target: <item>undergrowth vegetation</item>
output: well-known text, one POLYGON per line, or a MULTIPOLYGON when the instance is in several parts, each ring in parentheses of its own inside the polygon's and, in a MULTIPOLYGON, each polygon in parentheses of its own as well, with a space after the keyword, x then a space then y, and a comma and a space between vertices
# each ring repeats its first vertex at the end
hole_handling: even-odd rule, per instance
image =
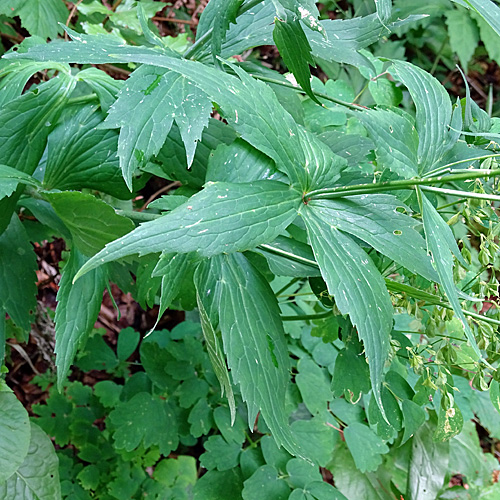
POLYGON ((168 4, 159 1, 3 0, 0 4, 0 31, 5 48, 0 68, 0 499, 117 499, 134 498, 218 500, 498 499, 500 495, 497 442, 500 438, 498 269, 500 124, 495 84, 486 80, 499 57, 500 7, 488 0, 315 2, 291 0, 212 0, 189 16, 187 3, 168 4), (27 412, 5 381, 12 363, 11 348, 20 353, 39 319, 35 248, 54 240, 64 241, 55 311, 47 309, 47 322, 55 324, 55 367, 30 380, 45 396, 27 412), (114 344, 105 330, 94 328, 105 292, 112 298, 112 285, 133 297, 144 309, 157 308, 158 321, 153 327, 122 328, 114 344), (169 329, 155 328, 167 310, 185 311, 185 319, 169 329), (166 33, 163 24, 174 21, 186 29, 166 33))

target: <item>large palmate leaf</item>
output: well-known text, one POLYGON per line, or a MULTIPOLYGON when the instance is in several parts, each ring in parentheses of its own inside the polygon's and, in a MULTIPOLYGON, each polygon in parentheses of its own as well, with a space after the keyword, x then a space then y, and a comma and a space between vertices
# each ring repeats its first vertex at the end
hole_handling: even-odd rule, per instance
POLYGON ((405 209, 405 205, 392 195, 384 194, 373 194, 368 196, 362 195, 330 200, 313 200, 308 204, 323 221, 343 231, 350 233, 364 241, 380 252, 386 255, 414 273, 419 274, 432 281, 438 281, 438 277, 432 266, 426 251, 425 241, 415 229, 417 223, 413 218, 398 211, 398 207, 405 209))
POLYGON ((59 461, 52 443, 50 439, 37 424, 31 423, 31 434, 28 452, 22 463, 13 475, 4 483, 0 485, 0 498, 8 500, 61 500, 61 490, 59 476, 59 461))
POLYGON ((86 264, 80 272, 83 273, 104 263, 136 254, 142 255, 161 251, 178 253, 197 252, 203 256, 211 256, 221 253, 228 253, 250 249, 261 243, 267 243, 277 237, 295 218, 301 201, 299 193, 283 183, 275 181, 258 181, 251 183, 233 184, 220 182, 208 183, 206 188, 192 197, 185 203, 171 212, 153 221, 145 223, 128 235, 110 244, 86 264))
POLYGON ((1 484, 11 476, 23 462, 28 452, 30 437, 30 425, 28 413, 12 391, 4 389, 0 391, 0 492, 1 490, 1 484))
POLYGON ((119 198, 126 198, 130 194, 122 178, 116 151, 118 140, 118 135, 115 131, 98 128, 104 118, 102 114, 95 105, 89 105, 76 110, 72 110, 71 115, 52 131, 48 138, 47 147, 47 159, 43 182, 44 188, 49 190, 54 189, 66 190, 87 188, 101 191, 119 198))
POLYGON ((56 341, 55 347, 58 384, 59 389, 61 390, 79 345, 84 341, 92 329, 99 313, 104 289, 106 285, 105 269, 95 269, 72 285, 72 281, 77 271, 87 260, 75 247, 71 252, 69 260, 64 268, 57 295, 57 305, 55 319, 56 341))
POLYGON ((124 235, 133 229, 134 225, 130 219, 116 214, 112 207, 103 201, 98 199, 92 195, 75 191, 45 193, 45 196, 50 202, 56 213, 62 220, 70 231, 74 242, 81 252, 88 256, 93 255, 104 247, 109 242, 124 235))
POLYGON ((309 239, 329 292, 335 299, 336 304, 341 312, 349 315, 353 324, 357 327, 358 335, 363 342, 370 370, 370 376, 375 397, 379 406, 382 407, 380 392, 384 367, 389 351, 389 340, 392 327, 392 304, 383 279, 368 255, 352 239, 330 223, 324 221, 314 208, 307 206, 301 212, 307 228, 309 239))
POLYGON ((6 231, 0 235, 0 314, 7 312, 14 322, 25 331, 29 331, 30 323, 30 313, 36 309, 36 274, 37 264, 35 255, 27 234, 17 215, 14 214, 6 231))
MULTIPOLYGON (((37 166, 42 156, 48 135, 63 107, 76 82, 72 77, 65 73, 61 73, 57 76, 13 100, 8 102, 2 107, 0 115, 0 157, 3 164, 31 175, 37 166)), ((0 201, 0 233, 7 227, 16 202, 23 188, 18 188, 13 195, 0 201)))
POLYGON ((283 446, 293 454, 300 454, 300 449, 292 437, 284 406, 284 398, 278 396, 285 393, 288 382, 288 360, 286 344, 277 301, 268 283, 240 252, 231 255, 214 257, 215 265, 210 269, 212 273, 219 272, 213 279, 219 280, 220 295, 205 289, 197 289, 203 303, 211 302, 214 297, 220 303, 213 305, 219 309, 219 325, 222 335, 223 343, 233 381, 240 386, 242 396, 248 407, 248 423, 252 429, 259 410, 278 444, 283 446), (252 290, 251 294, 246 292, 252 290))
POLYGON ((428 249, 432 256, 433 262, 440 279, 442 286, 455 313, 461 321, 466 335, 478 358, 482 357, 472 332, 461 308, 456 287, 453 278, 453 263, 452 252, 464 264, 465 264, 459 250, 453 234, 449 226, 442 218, 428 199, 420 192, 422 216, 428 249))
POLYGON ((166 68, 179 73, 197 86, 219 105, 224 117, 243 138, 255 147, 275 160, 277 168, 287 174, 295 182, 300 183, 304 176, 303 169, 304 157, 297 130, 297 125, 291 115, 284 110, 269 86, 254 79, 236 66, 231 66, 239 78, 222 72, 194 61, 182 60, 164 55, 157 50, 123 45, 101 36, 85 36, 69 31, 74 41, 67 43, 52 43, 40 50, 34 47, 26 54, 16 55, 19 57, 53 61, 68 61, 82 63, 137 62, 166 68), (103 50, 107 57, 103 59, 103 50), (254 98, 259 94, 259 99, 254 98))
POLYGON ((117 100, 110 109, 105 125, 110 128, 121 127, 118 148, 121 168, 127 185, 131 188, 132 177, 137 167, 144 165, 150 158, 158 153, 164 142, 174 121, 178 126, 187 151, 188 166, 192 164, 197 142, 201 137, 201 133, 207 124, 212 108, 212 103, 205 93, 177 73, 160 68, 145 65, 136 70, 127 81, 125 87, 119 92, 117 100))
POLYGON ((452 117, 452 110, 451 101, 446 90, 435 78, 425 71, 407 62, 397 61, 392 64, 389 70, 394 77, 405 84, 410 92, 416 107, 416 127, 419 141, 418 146, 418 160, 420 173, 430 169, 443 155, 454 144, 449 142, 449 127, 452 117))

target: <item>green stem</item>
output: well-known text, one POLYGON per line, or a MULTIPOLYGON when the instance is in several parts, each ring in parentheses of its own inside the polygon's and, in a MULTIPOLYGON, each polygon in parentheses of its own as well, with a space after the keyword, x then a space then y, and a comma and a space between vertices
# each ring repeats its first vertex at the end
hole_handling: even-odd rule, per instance
MULTIPOLYGON (((363 184, 319 189, 311 191, 305 196, 310 199, 320 199, 325 198, 330 199, 358 194, 367 194, 391 190, 406 189, 412 189, 418 186, 424 186, 466 180, 470 180, 500 175, 500 169, 477 172, 473 170, 461 173, 444 176, 425 178, 404 179, 393 181, 379 183, 363 184)), ((469 195, 470 193, 462 192, 462 196, 465 193, 469 195)))
POLYGON ((500 201, 500 196, 484 193, 466 192, 466 191, 435 187, 431 186, 422 186, 421 189, 425 191, 429 191, 439 193, 445 195, 455 196, 462 197, 485 200, 490 201, 500 201))
POLYGON ((154 220, 162 216, 161 215, 148 213, 144 212, 139 212, 131 210, 114 210, 119 215, 124 216, 136 221, 141 222, 145 222, 154 220))
POLYGON ((277 297, 281 295, 287 289, 301 279, 297 277, 295 278, 294 278, 284 286, 275 293, 276 298, 277 297))
POLYGON ((1 369, 4 363, 5 355, 6 333, 6 314, 4 310, 0 308, 0 378, 2 375, 1 369))
POLYGON ((441 173, 446 173, 450 167, 460 164, 477 161, 478 160, 486 159, 500 156, 500 154, 496 153, 494 154, 484 155, 472 158, 464 159, 449 163, 438 168, 425 174, 423 177, 438 175, 441 173))
POLYGON ((311 320, 322 319, 330 316, 333 315, 333 311, 329 310, 322 313, 315 314, 311 315, 301 315, 285 316, 281 316, 281 320, 284 321, 292 321, 311 320))

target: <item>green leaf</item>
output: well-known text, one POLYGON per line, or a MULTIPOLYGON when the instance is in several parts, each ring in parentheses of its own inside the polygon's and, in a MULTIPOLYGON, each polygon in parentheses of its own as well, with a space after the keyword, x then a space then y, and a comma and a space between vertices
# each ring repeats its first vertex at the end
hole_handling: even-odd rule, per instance
POLYGON ((451 0, 462 5, 467 4, 471 9, 479 14, 490 26, 496 33, 498 35, 500 35, 500 8, 493 2, 489 0, 451 0))
POLYGON ((48 137, 47 148, 47 160, 43 182, 44 188, 48 190, 54 189, 63 190, 81 189, 86 188, 103 192, 122 199, 130 197, 130 193, 123 181, 116 151, 118 136, 115 131, 105 130, 99 127, 103 120, 104 116, 95 106, 89 105, 72 112, 63 123, 56 127, 48 137))
POLYGON ((390 19, 392 11, 392 0, 375 0, 377 14, 383 23, 390 19))
POLYGON ((174 120, 178 126, 186 149, 188 168, 192 163, 197 144, 203 130, 206 126, 212 109, 212 102, 203 91, 179 74, 152 66, 144 65, 132 73, 126 84, 119 93, 117 101, 111 106, 105 125, 109 128, 121 128, 118 146, 118 153, 123 176, 127 184, 131 189, 132 177, 136 169, 142 166, 153 156, 159 152, 166 139, 174 120))
POLYGON ((311 77, 309 66, 315 67, 316 65, 311 53, 311 48, 302 27, 301 23, 298 19, 290 20, 281 20, 275 17, 275 25, 273 33, 273 37, 276 45, 285 64, 295 77, 297 82, 312 100, 320 104, 312 91, 310 79, 311 77))
POLYGON ((193 490, 194 495, 192 500, 238 500, 242 498, 241 493, 243 486, 243 480, 239 469, 230 469, 232 470, 222 472, 216 471, 209 471, 197 481, 193 490))
POLYGON ((360 354, 348 346, 340 351, 335 361, 332 383, 332 388, 334 395, 339 396, 344 395, 347 401, 354 404, 360 400, 362 393, 368 393, 370 389, 369 368, 364 357, 359 355, 360 354), (347 372, 351 375, 348 377, 344 377, 347 372))
POLYGON ((30 331, 30 313, 36 310, 36 297, 37 290, 36 283, 37 279, 36 275, 37 265, 36 257, 32 246, 29 241, 27 233, 16 214, 14 214, 6 231, 0 235, 0 314, 7 312, 17 326, 26 331, 30 331))
POLYGON ((117 357, 119 361, 126 361, 135 351, 139 343, 140 339, 140 333, 136 331, 130 327, 128 327, 121 330, 118 337, 117 346, 117 357))
POLYGON ((240 386, 242 396, 248 407, 248 421, 252 429, 259 410, 276 441, 293 454, 299 454, 300 450, 292 436, 285 411, 283 398, 275 395, 285 394, 288 381, 288 360, 286 342, 276 299, 268 283, 241 253, 235 254, 214 258, 219 270, 220 297, 215 290, 197 290, 202 297, 207 297, 207 292, 211 294, 219 311, 219 324, 222 334, 224 348, 233 380, 240 386), (245 293, 252 289, 252 294, 245 293))
POLYGON ((35 424, 31 422, 31 435, 28 452, 23 462, 16 471, 4 484, 0 484, 0 497, 5 499, 20 500, 61 500, 61 491, 59 477, 59 461, 56 455, 53 444, 47 435, 35 424))
POLYGON ((266 500, 288 500, 290 493, 290 489, 285 480, 279 477, 276 468, 271 465, 263 465, 256 470, 251 477, 244 482, 244 487, 242 493, 243 500, 261 500, 263 496, 264 491, 265 493, 266 500))
POLYGON ((409 467, 409 471, 407 491, 409 498, 421 500, 435 500, 439 491, 442 488, 448 468, 449 456, 449 442, 437 442, 432 439, 433 434, 436 428, 435 423, 428 421, 415 433, 412 443, 412 449, 409 467))
POLYGON ((439 160, 450 146, 448 140, 450 123, 452 115, 452 108, 449 96, 445 88, 432 76, 422 69, 407 62, 395 61, 389 69, 391 74, 408 88, 416 107, 416 127, 419 139, 418 152, 418 160, 420 173, 427 171, 439 160))
POLYGON ((424 229, 427 241, 428 249, 431 254, 433 262, 440 279, 441 284, 455 313, 462 324, 467 338, 479 359, 483 359, 474 336, 465 317, 460 305, 457 289, 454 282, 453 275, 453 261, 451 252, 463 260, 450 227, 445 222, 427 198, 421 193, 421 208, 424 225, 424 229))
POLYGON ((320 472, 316 466, 301 459, 293 458, 287 462, 286 469, 290 477, 289 478, 292 485, 297 488, 306 488, 309 483, 321 480, 320 472))
POLYGON ((3 389, 0 393, 0 492, 2 487, 2 483, 12 476, 23 462, 28 452, 30 440, 30 425, 28 413, 12 391, 3 389))
POLYGON ((468 64, 472 57, 478 45, 480 37, 477 25, 466 10, 462 8, 446 11, 446 23, 448 27, 448 31, 451 49, 458 55, 461 64, 466 74, 468 64))
POLYGON ((95 269, 73 285, 72 282, 77 270, 88 260, 75 248, 71 251, 69 260, 63 270, 57 297, 58 304, 56 310, 55 322, 56 334, 56 343, 55 347, 58 384, 58 389, 62 390, 63 385, 78 348, 91 332, 99 313, 102 300, 102 296, 106 283, 106 275, 103 269, 95 269))
POLYGON ((185 204, 153 221, 145 223, 125 237, 109 245, 82 268, 80 275, 104 263, 138 253, 142 255, 159 251, 184 253, 195 252, 203 256, 212 256, 223 252, 227 253, 250 249, 259 244, 272 241, 295 219, 300 201, 300 194, 283 183, 272 181, 257 181, 252 183, 237 184, 223 183, 208 183, 204 190, 190 198, 185 204))
POLYGON ((378 251, 402 265, 414 273, 419 274, 431 281, 438 281, 438 277, 426 252, 425 241, 415 229, 417 223, 413 218, 397 209, 402 209, 409 213, 410 210, 394 196, 386 194, 372 194, 368 196, 353 196, 335 200, 313 200, 308 204, 323 221, 343 231, 350 233, 369 244, 378 251))
POLYGON ((205 452, 200 457, 200 464, 208 470, 218 469, 217 470, 222 471, 229 470, 238 465, 239 461, 238 461, 241 450, 241 444, 233 442, 228 443, 221 435, 210 436, 204 444, 205 452))
POLYGON ((297 369, 299 373, 295 376, 295 381, 300 392, 305 405, 312 414, 323 413, 327 408, 327 403, 333 399, 329 381, 323 369, 319 367, 316 363, 309 358, 302 358, 297 365, 297 369))
POLYGON ((338 308, 344 314, 349 314, 352 322, 358 328, 358 336, 363 342, 369 365, 372 388, 377 402, 383 412, 380 396, 380 390, 385 362, 389 352, 389 338, 392 327, 392 304, 382 277, 368 255, 349 237, 335 227, 325 222, 314 209, 307 206, 302 212, 312 247, 330 294, 334 296, 338 308))
POLYGON ((493 380, 490 384, 489 392, 491 401, 496 410, 500 413, 500 389, 499 382, 495 380, 493 380))
POLYGON ((360 423, 355 422, 344 428, 344 436, 348 447, 354 459, 356 466, 362 473, 375 471, 382 462, 382 455, 388 453, 389 449, 385 443, 368 427, 360 423))
POLYGON ((461 432, 463 427, 464 421, 460 410, 456 404, 451 404, 453 405, 444 407, 442 402, 439 410, 437 427, 434 433, 434 440, 442 442, 447 441, 461 432))
POLYGON ((157 445, 161 454, 166 456, 178 447, 178 437, 177 424, 172 407, 170 403, 145 392, 139 392, 128 401, 119 405, 109 415, 110 421, 116 430, 114 434, 115 445, 117 449, 123 449, 130 452, 142 445, 146 448, 157 445))
POLYGON ((403 111, 394 112, 382 109, 375 110, 366 110, 357 114, 358 117, 366 128, 370 137, 373 139, 378 161, 380 161, 384 167, 388 168, 400 177, 409 178, 416 176, 418 172, 418 160, 417 156, 418 144, 418 136, 413 118, 403 111))
POLYGON ((397 87, 395 83, 385 78, 378 78, 376 81, 370 80, 368 84, 368 88, 376 104, 380 106, 399 106, 403 98, 403 94, 401 88, 397 87))
POLYGON ((401 445, 410 439, 425 421, 426 416, 426 412, 422 407, 410 400, 404 399, 402 402, 402 408, 403 420, 404 432, 402 440, 401 445))
POLYGON ((18 5, 15 10, 15 14, 20 17, 22 26, 32 35, 36 35, 45 38, 56 39, 61 29, 58 23, 66 23, 69 13, 63 0, 33 0, 16 2, 18 5))
POLYGON ((123 81, 114 79, 103 71, 93 67, 87 68, 79 72, 77 76, 79 80, 85 82, 98 96, 102 111, 107 112, 112 105, 116 100, 118 93, 122 87, 123 81))
POLYGON ((117 215, 112 207, 103 201, 98 199, 92 195, 74 191, 48 193, 44 195, 71 232, 75 244, 84 255, 92 255, 99 251, 109 242, 118 238, 131 231, 134 227, 133 223, 127 218, 117 215))
POLYGON ((16 189, 18 184, 24 184, 39 187, 40 183, 35 179, 29 175, 16 169, 9 167, 5 165, 0 165, 0 199, 11 195, 16 189))

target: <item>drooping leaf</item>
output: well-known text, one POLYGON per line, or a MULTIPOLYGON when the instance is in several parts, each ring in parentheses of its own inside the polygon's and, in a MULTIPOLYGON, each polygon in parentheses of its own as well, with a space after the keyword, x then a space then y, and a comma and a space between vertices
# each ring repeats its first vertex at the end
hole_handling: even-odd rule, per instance
POLYGON ((109 242, 131 231, 134 226, 130 219, 117 215, 111 206, 91 195, 75 191, 45 193, 55 211, 67 226, 77 247, 86 255, 91 256, 100 250, 109 242))
POLYGON ((409 499, 428 500, 435 500, 438 492, 442 487, 447 470, 449 459, 449 442, 435 442, 432 437, 436 427, 434 422, 428 420, 415 434, 412 443, 412 449, 409 470, 407 492, 409 499))
POLYGON ((30 328, 30 313, 35 311, 36 307, 37 278, 35 272, 37 268, 36 256, 30 243, 26 232, 17 215, 13 214, 7 230, 0 236, 0 308, 1 314, 7 312, 17 326, 28 332, 30 328))
POLYGON ((315 102, 319 103, 312 90, 310 80, 311 78, 309 66, 315 67, 315 62, 311 54, 311 48, 299 20, 281 20, 276 17, 273 37, 276 45, 285 64, 295 77, 296 81, 302 88, 315 102))
POLYGON ((394 77, 405 84, 413 98, 416 108, 416 127, 419 139, 418 152, 419 173, 429 170, 442 156, 451 145, 447 141, 449 133, 449 127, 452 116, 452 108, 449 96, 444 87, 432 76, 422 69, 410 63, 401 61, 394 61, 389 70, 394 77))
POLYGON ((61 490, 59 476, 59 461, 50 438, 35 423, 31 423, 31 437, 29 443, 29 450, 22 463, 13 475, 3 484, 0 483, 0 497, 5 499, 20 500, 61 500, 61 490))
POLYGON ((201 133, 207 124, 212 107, 212 103, 205 93, 182 76, 177 73, 145 64, 136 70, 119 93, 117 100, 110 109, 105 125, 110 128, 120 128, 120 135, 118 145, 118 154, 120 158, 120 164, 126 184, 131 187, 132 177, 137 167, 144 165, 151 157, 157 154, 164 143, 172 125, 175 120, 186 148, 188 167, 192 162, 197 142, 201 137, 201 133))
POLYGON ((142 445, 147 448, 154 445, 158 446, 161 453, 166 456, 178 447, 178 438, 177 423, 171 403, 145 392, 139 392, 128 401, 119 405, 109 414, 109 418, 116 430, 114 436, 116 448, 131 451, 142 445))
POLYGON ((352 322, 357 328, 359 337, 363 342, 369 364, 372 387, 377 403, 381 408, 380 389, 384 366, 389 350, 389 337, 392 326, 392 305, 383 278, 367 254, 351 238, 335 227, 324 221, 313 208, 306 206, 302 212, 313 251, 331 295, 335 297, 336 305, 343 314, 349 314, 352 322))
POLYGON ((253 183, 236 184, 224 183, 208 183, 205 189, 192 197, 183 205, 154 221, 143 224, 129 235, 109 245, 82 269, 81 274, 103 263, 138 253, 142 255, 159 251, 184 253, 195 252, 203 256, 207 256, 250 249, 259 244, 271 241, 282 232, 295 219, 301 195, 288 186, 277 181, 257 181, 253 183))
POLYGON ((462 324, 467 338, 478 358, 483 359, 473 334, 461 308, 455 283, 453 277, 453 262, 452 253, 463 260, 451 230, 427 198, 421 193, 421 208, 428 249, 431 254, 433 263, 439 276, 441 284, 455 313, 462 324))
MULTIPOLYGON (((286 417, 283 398, 277 398, 276 394, 284 394, 288 381, 288 357, 286 353, 286 343, 276 298, 267 282, 241 253, 237 253, 214 258, 220 273, 218 277, 220 290, 219 326, 221 330, 225 352, 233 381, 240 386, 242 397, 247 402, 249 427, 253 427, 259 410, 277 443, 283 446, 293 454, 301 454, 300 449, 293 439, 286 417), (253 294, 248 294, 245 290, 253 290, 253 294)), ((207 290, 197 290, 203 297, 207 297, 207 290)))
POLYGON ((419 274, 432 281, 437 281, 438 277, 431 264, 425 248, 425 241, 415 229, 416 221, 409 216, 400 212, 398 208, 408 210, 397 198, 388 194, 372 194, 368 196, 353 196, 332 200, 313 200, 308 204, 323 221, 353 235, 369 244, 378 251, 389 257, 413 272, 419 274))
POLYGON ((92 329, 99 313, 102 300, 102 296, 105 285, 105 269, 95 269, 73 284, 72 283, 74 277, 79 268, 88 260, 75 248, 71 251, 70 257, 63 271, 57 296, 57 304, 55 320, 56 338, 55 348, 58 383, 59 390, 61 390, 80 343, 88 336, 92 329))
POLYGON ((3 389, 0 393, 0 492, 2 488, 2 483, 12 476, 25 459, 28 451, 30 440, 30 425, 28 413, 12 391, 3 389))
POLYGON ((130 194, 122 178, 116 151, 118 136, 116 132, 99 128, 103 120, 103 116, 96 106, 89 105, 73 111, 71 115, 52 131, 48 138, 47 147, 47 160, 43 182, 44 188, 48 190, 54 189, 65 190, 88 188, 101 191, 119 198, 127 198, 130 194))
POLYGON ((389 449, 385 443, 367 426, 360 423, 355 422, 344 428, 344 435, 348 448, 352 455, 357 468, 363 473, 368 472, 375 471, 382 462, 382 455, 388 453, 389 449))

